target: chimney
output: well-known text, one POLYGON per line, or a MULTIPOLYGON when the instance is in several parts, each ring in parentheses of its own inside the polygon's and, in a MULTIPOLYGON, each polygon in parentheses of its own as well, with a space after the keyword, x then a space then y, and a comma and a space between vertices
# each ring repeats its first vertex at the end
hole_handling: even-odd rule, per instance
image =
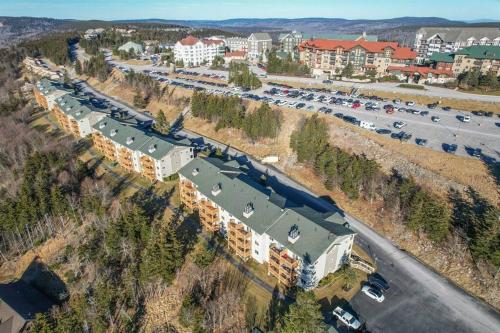
POLYGON ((192 172, 192 175, 195 176, 199 174, 199 169, 198 168, 194 168, 192 172))
POLYGON ((298 225, 294 224, 288 233, 288 241, 293 244, 299 239, 300 235, 298 225))
POLYGON ((221 191, 221 184, 219 183, 217 184, 215 184, 212 189, 212 195, 217 196, 221 191))
POLYGON ((243 212, 243 216, 246 218, 249 218, 254 212, 254 208, 252 203, 250 201, 245 207, 243 212))

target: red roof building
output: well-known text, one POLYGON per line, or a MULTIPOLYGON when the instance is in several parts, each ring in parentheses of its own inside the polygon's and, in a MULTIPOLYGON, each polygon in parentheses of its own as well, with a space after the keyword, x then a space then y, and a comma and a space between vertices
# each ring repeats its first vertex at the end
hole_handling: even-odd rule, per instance
POLYGON ((412 65, 407 67, 393 66, 389 66, 386 70, 387 74, 394 75, 400 79, 420 83, 424 82, 433 83, 444 83, 450 80, 454 80, 452 71, 444 69, 436 69, 429 67, 425 67, 412 65))
POLYGON ((375 70, 378 77, 384 75, 388 66, 408 66, 414 63, 417 54, 409 48, 399 46, 397 42, 383 42, 367 41, 363 38, 356 40, 335 40, 319 39, 307 40, 301 43, 299 47, 301 61, 309 66, 312 70, 314 74, 340 74, 345 67, 351 62, 355 74, 363 75, 368 70, 375 70))

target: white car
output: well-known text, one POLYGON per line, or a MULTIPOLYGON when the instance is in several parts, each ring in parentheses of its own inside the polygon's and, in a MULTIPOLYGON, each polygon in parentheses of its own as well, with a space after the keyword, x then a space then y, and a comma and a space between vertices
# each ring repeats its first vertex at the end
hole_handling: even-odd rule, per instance
POLYGON ((461 118, 462 122, 468 122, 466 123, 470 122, 471 118, 471 117, 467 115, 465 116, 464 116, 461 118))
POLYGON ((376 130, 376 128, 374 124, 370 122, 364 121, 360 121, 359 125, 362 129, 363 128, 370 130, 376 130))
POLYGON ((340 307, 336 307, 333 311, 333 316, 339 320, 345 325, 351 328, 356 330, 360 328, 361 324, 359 320, 354 317, 355 316, 340 307))
POLYGON ((291 107, 295 107, 296 106, 298 102, 294 101, 290 102, 288 102, 288 106, 291 107))
POLYGON ((384 301, 385 298, 382 292, 377 288, 373 286, 369 285, 364 285, 361 290, 364 294, 380 303, 384 301))
POLYGON ((409 101, 405 104, 408 106, 414 106, 415 104, 415 102, 413 101, 409 101))

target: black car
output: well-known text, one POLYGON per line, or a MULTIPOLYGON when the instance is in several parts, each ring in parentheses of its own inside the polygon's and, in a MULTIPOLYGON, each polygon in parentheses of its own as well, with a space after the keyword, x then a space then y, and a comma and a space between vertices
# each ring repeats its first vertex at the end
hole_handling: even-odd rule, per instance
POLYGON ((334 116, 340 119, 341 119, 345 116, 341 113, 335 113, 334 116))
POLYGON ((487 117, 493 117, 493 112, 489 111, 487 112, 486 112, 483 114, 487 117))
POLYGON ((296 105, 296 109, 300 109, 304 107, 305 107, 306 104, 304 103, 299 103, 296 105))
POLYGON ((446 111, 451 111, 451 107, 447 106, 445 106, 441 108, 443 109, 441 110, 446 111))
POLYGON ((421 111, 420 114, 421 116, 425 116, 429 114, 429 112, 427 111, 421 111))
POLYGON ((436 108, 438 104, 436 103, 430 103, 432 104, 428 104, 427 107, 430 109, 435 109, 436 108))
POLYGON ((354 124, 358 121, 356 117, 348 116, 344 116, 343 119, 347 122, 354 124))
POLYGON ((381 134, 390 134, 393 132, 389 129, 378 129, 377 128, 376 133, 381 134))
POLYGON ((381 275, 377 273, 373 273, 368 277, 368 281, 371 285, 375 286, 380 289, 384 291, 387 291, 390 287, 388 283, 381 275))
POLYGON ((449 144, 443 143, 442 146, 443 150, 448 153, 455 154, 458 148, 456 144, 449 144))
POLYGON ((482 111, 472 111, 472 114, 476 116, 483 116, 484 114, 484 112, 482 111))
POLYGON ((426 139, 420 138, 416 138, 415 140, 416 144, 422 146, 426 146, 428 142, 428 140, 426 139))

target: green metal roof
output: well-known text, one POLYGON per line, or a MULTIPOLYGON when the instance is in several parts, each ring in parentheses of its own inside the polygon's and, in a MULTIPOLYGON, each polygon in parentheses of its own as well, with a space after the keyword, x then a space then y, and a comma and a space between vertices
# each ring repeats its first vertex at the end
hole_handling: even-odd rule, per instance
POLYGON ((434 52, 430 58, 431 63, 432 62, 441 62, 452 63, 454 62, 454 58, 452 53, 442 53, 434 52))
POLYGON ((153 134, 154 133, 148 133, 129 125, 120 122, 110 117, 105 117, 93 126, 93 128, 109 139, 132 150, 137 150, 157 160, 159 160, 168 154, 173 149, 177 146, 189 146, 183 142, 175 142, 167 138, 163 138, 153 134))
POLYGON ((258 234, 266 233, 300 257, 307 258, 312 262, 316 261, 334 242, 338 236, 351 235, 353 231, 343 226, 345 220, 337 213, 328 217, 307 207, 300 207, 286 198, 278 198, 279 195, 264 187, 258 183, 239 168, 234 167, 234 160, 228 163, 215 159, 204 159, 197 157, 181 169, 179 173, 197 185, 198 190, 218 205, 222 207, 236 218, 244 223, 258 234), (296 224, 299 228, 300 238, 293 244, 288 241, 288 233, 291 227, 296 224), (255 210, 248 218, 243 215, 244 208, 250 202, 255 210), (221 192, 215 196, 211 193, 213 186, 218 184, 221 188, 221 192), (194 169, 198 171, 196 175, 192 174, 194 169))
POLYGON ((500 46, 485 46, 480 45, 476 46, 467 47, 463 49, 456 52, 457 55, 465 55, 471 58, 477 59, 481 59, 500 60, 500 46))

